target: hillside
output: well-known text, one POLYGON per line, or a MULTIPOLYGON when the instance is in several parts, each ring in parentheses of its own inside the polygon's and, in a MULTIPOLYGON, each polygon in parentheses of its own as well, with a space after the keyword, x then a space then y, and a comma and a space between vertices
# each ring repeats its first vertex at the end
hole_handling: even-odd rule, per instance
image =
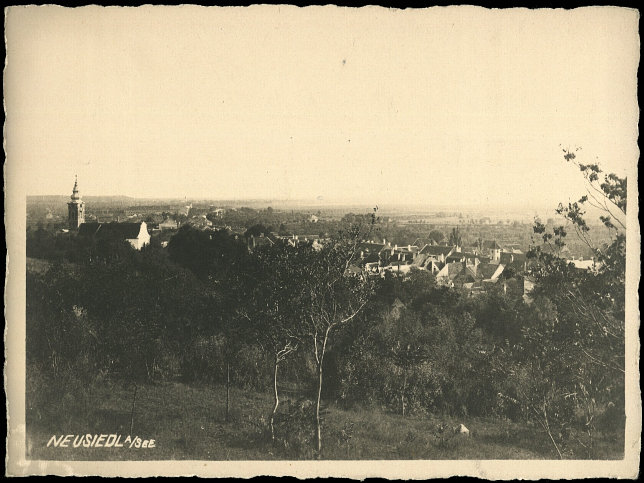
MULTIPOLYGON (((69 434, 121 434, 124 441, 129 432, 132 392, 115 385, 103 385, 92 388, 88 399, 78 398, 67 406, 67 412, 54 414, 47 404, 27 407, 28 443, 28 458, 40 459, 107 460, 159 459, 215 460, 310 459, 314 457, 307 442, 314 434, 282 426, 275 444, 271 443, 266 427, 266 418, 272 404, 271 395, 233 388, 231 396, 232 420, 225 423, 225 388, 221 386, 191 386, 175 382, 157 384, 141 386, 138 391, 133 435, 155 439, 155 448, 80 448, 76 449, 45 447, 52 435, 69 434)), ((548 459, 557 457, 545 439, 545 434, 532 427, 492 418, 474 418, 456 419, 426 414, 404 417, 376 409, 342 409, 336 405, 329 405, 325 423, 326 444, 323 459, 368 459, 372 460, 405 459, 548 459), (470 436, 454 435, 451 429, 462 423, 470 430, 470 436), (449 428, 442 432, 438 428, 442 424, 449 428)), ((604 459, 621 459, 624 449, 616 441, 621 439, 605 437, 598 449, 604 459)))

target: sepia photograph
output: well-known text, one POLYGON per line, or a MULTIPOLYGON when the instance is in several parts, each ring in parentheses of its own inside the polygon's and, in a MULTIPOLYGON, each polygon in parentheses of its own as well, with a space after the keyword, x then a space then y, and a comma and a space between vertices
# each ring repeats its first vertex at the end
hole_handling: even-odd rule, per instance
POLYGON ((640 274, 637 169, 639 162, 637 76, 640 55, 639 10, 617 7, 561 9, 492 9, 470 6, 420 8, 254 5, 246 7, 161 6, 123 7, 32 5, 5 8, 4 126, 6 263, 5 306, 6 475, 197 476, 231 477, 274 476, 421 479, 462 475, 490 479, 638 478, 641 441, 638 290, 640 274))

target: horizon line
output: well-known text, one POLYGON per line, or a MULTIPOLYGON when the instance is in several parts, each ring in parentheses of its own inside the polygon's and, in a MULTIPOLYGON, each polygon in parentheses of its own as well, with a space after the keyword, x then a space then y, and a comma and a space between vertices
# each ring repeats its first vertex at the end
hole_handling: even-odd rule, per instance
MULTIPOLYGON (((190 196, 140 196, 120 194, 93 194, 89 195, 82 195, 81 198, 127 198, 137 200, 172 200, 195 201, 228 201, 241 202, 245 201, 262 202, 303 202, 321 204, 326 203, 339 204, 337 203, 371 206, 373 202, 358 200, 331 198, 318 199, 316 198, 285 198, 263 197, 212 197, 190 196)), ((376 203, 386 205, 398 205, 415 206, 430 205, 447 207, 460 206, 470 206, 474 207, 483 206, 512 206, 518 204, 510 202, 482 202, 455 204, 437 203, 430 201, 403 201, 399 202, 393 201, 376 201, 376 203)), ((70 195, 57 193, 56 194, 48 193, 32 194, 25 194, 26 198, 45 197, 53 197, 68 198, 70 195)), ((527 205, 537 206, 534 202, 527 205)))

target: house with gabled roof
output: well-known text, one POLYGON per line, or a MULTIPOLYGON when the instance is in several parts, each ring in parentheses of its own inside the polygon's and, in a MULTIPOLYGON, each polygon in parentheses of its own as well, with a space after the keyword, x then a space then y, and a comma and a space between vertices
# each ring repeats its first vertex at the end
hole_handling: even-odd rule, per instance
POLYGON ((527 255, 519 250, 515 251, 502 251, 500 254, 500 263, 504 265, 507 268, 511 268, 517 272, 521 272, 526 269, 527 261, 527 255))
POLYGON ((456 251, 456 246, 440 245, 425 245, 419 252, 419 254, 424 254, 429 256, 435 260, 445 263, 447 257, 456 251))
POLYGON ((422 248, 423 247, 427 245, 435 245, 437 244, 434 240, 430 238, 426 239, 421 238, 417 238, 413 243, 412 245, 417 246, 422 248))
POLYGON ((121 223, 115 222, 107 223, 92 222, 88 223, 84 223, 79 226, 78 236, 90 239, 115 239, 126 240, 134 249, 139 250, 150 243, 150 235, 147 229, 147 225, 145 222, 127 223, 121 223))
POLYGON ((250 251, 258 247, 265 246, 269 245, 272 246, 276 244, 277 240, 273 235, 261 233, 259 236, 251 235, 247 237, 247 246, 250 251))
MULTIPOLYGON (((466 283, 473 283, 479 280, 479 277, 477 276, 475 268, 470 266, 464 266, 462 263, 460 272, 456 273, 452 281, 455 287, 462 287, 466 283)), ((456 272, 456 270, 453 271, 456 272)))
POLYGON ((412 263, 418 254, 420 250, 417 246, 408 245, 406 246, 398 246, 397 244, 393 246, 388 245, 381 250, 380 257, 384 265, 386 265, 390 262, 397 262, 412 263))
POLYGON ((444 265, 443 263, 436 260, 426 254, 419 254, 415 258, 412 263, 412 267, 420 269, 424 269, 429 271, 434 274, 437 274, 444 265))
POLYGON ((467 263, 469 265, 475 266, 479 264, 479 260, 478 256, 474 253, 468 252, 454 252, 447 257, 446 258, 446 263, 463 262, 467 263))
POLYGON ((380 261, 382 252, 385 248, 386 244, 376 243, 369 241, 365 241, 358 244, 357 249, 359 255, 363 263, 371 263, 380 261))
POLYGON ((164 230, 174 230, 178 228, 178 222, 175 220, 171 218, 167 218, 164 220, 158 225, 159 229, 164 230))
POLYGON ((465 256, 460 252, 455 252, 446 257, 445 262, 448 263, 461 263, 465 260, 465 256))
POLYGON ((494 262, 499 262, 500 260, 501 248, 495 239, 491 241, 487 240, 482 243, 482 253, 490 256, 493 263, 494 262))
POLYGON ((477 267, 477 272, 479 276, 482 280, 489 280, 493 281, 497 280, 504 270, 504 265, 496 263, 480 263, 477 267))
POLYGON ((442 262, 431 259, 425 264, 425 268, 433 274, 435 275, 438 274, 445 264, 442 262))
POLYGON ((396 245, 393 252, 394 255, 398 254, 399 256, 398 258, 405 261, 412 261, 416 257, 420 250, 418 246, 409 245, 405 246, 398 246, 396 245))
POLYGON ((463 263, 457 262, 452 263, 446 263, 440 271, 436 275, 436 280, 437 284, 446 286, 455 287, 454 280, 464 269, 463 263))

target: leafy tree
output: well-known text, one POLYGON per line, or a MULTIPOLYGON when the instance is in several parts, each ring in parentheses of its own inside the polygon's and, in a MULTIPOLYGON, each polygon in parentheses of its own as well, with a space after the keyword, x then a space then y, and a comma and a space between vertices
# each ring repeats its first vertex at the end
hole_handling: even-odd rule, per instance
POLYGON ((228 261, 229 265, 227 270, 217 279, 211 279, 210 287, 211 293, 215 300, 217 309, 211 314, 206 333, 210 336, 214 336, 217 343, 217 352, 222 355, 225 367, 226 405, 225 420, 230 421, 231 368, 238 360, 243 347, 253 344, 251 337, 255 334, 253 330, 253 321, 248 312, 249 295, 253 292, 249 290, 250 279, 248 267, 250 260, 245 256, 239 254, 234 259, 228 261))
POLYGON ((224 230, 218 230, 214 232, 207 232, 185 225, 172 237, 168 245, 168 251, 171 260, 186 268, 190 269, 201 281, 223 281, 233 272, 238 272, 248 256, 247 250, 243 242, 234 238, 224 230))
POLYGON ((458 228, 453 228, 449 236, 449 240, 448 241, 449 245, 462 246, 462 237, 458 228))
POLYGON ((479 251, 482 251, 483 249, 483 240, 481 236, 479 235, 476 240, 475 245, 477 247, 479 251))
POLYGON ((560 429, 553 429, 552 416, 564 414, 557 427, 564 429, 572 424, 572 403, 585 414, 588 452, 592 457, 594 436, 598 414, 611 403, 623 407, 624 395, 625 249, 626 179, 612 174, 604 174, 597 164, 588 165, 577 162, 575 153, 564 149, 566 160, 576 164, 587 180, 587 193, 577 202, 559 206, 556 212, 564 217, 568 225, 556 226, 550 231, 540 221, 535 223, 534 232, 541 237, 544 245, 533 247, 529 253, 537 262, 532 274, 537 282, 534 292, 536 317, 525 329, 524 341, 520 349, 520 367, 536 367, 536 373, 542 374, 540 381, 548 381, 548 385, 524 398, 523 403, 532 412, 549 435, 559 454, 563 456, 560 447, 567 433, 560 429), (597 264, 592 270, 579 270, 559 256, 569 230, 574 232, 594 251, 597 264), (600 219, 612 234, 612 242, 598 247, 591 238, 591 230, 586 221, 584 207, 588 204, 601 211, 600 219), (541 352, 528 351, 527 347, 540 348, 541 352), (549 307, 547 311, 540 310, 540 306, 549 307), (564 435, 561 439, 556 443, 557 435, 564 435))
POLYGON ((191 270, 204 285, 204 289, 209 295, 209 305, 208 316, 201 324, 198 330, 201 345, 212 345, 206 356, 208 360, 200 361, 210 370, 214 367, 222 369, 226 387, 226 421, 230 419, 231 372, 242 348, 253 343, 248 336, 251 322, 246 305, 251 288, 249 275, 251 271, 248 251, 244 243, 231 236, 224 230, 207 232, 183 225, 170 241, 168 249, 171 260, 191 270))
POLYGON ((402 278, 402 285, 406 295, 404 297, 405 301, 409 300, 413 305, 417 305, 437 287, 435 275, 428 271, 413 268, 406 277, 402 278))
POLYGON ((383 356, 390 358, 399 373, 402 380, 400 387, 400 407, 402 416, 406 416, 406 393, 408 385, 408 380, 413 369, 428 359, 429 340, 419 317, 416 313, 409 311, 404 311, 402 317, 385 319, 386 324, 382 330, 383 356))
POLYGON ((445 238, 444 234, 441 231, 437 230, 431 230, 428 236, 432 240, 437 243, 437 244, 442 242, 445 238))
POLYGON ((173 261, 191 270, 202 280, 206 279, 212 268, 211 264, 214 257, 212 251, 212 244, 207 233, 196 229, 187 225, 183 225, 168 243, 168 253, 173 261))
POLYGON ((67 268, 59 264, 54 264, 45 274, 39 275, 28 271, 26 283, 26 314, 28 327, 26 345, 26 358, 28 363, 34 363, 55 380, 63 372, 72 370, 87 381, 96 368, 94 356, 98 341, 96 320, 88 316, 87 312, 78 305, 82 281, 67 268))
POLYGON ((27 229, 26 238, 26 253, 28 257, 43 258, 50 258, 51 249, 54 245, 54 237, 52 233, 44 229, 41 223, 40 226, 35 230, 27 229))
POLYGON ((251 281, 252 287, 247 293, 248 305, 253 314, 248 319, 254 319, 255 334, 260 343, 271 356, 273 367, 273 388, 274 404, 269 419, 272 439, 275 440, 275 417, 280 403, 278 389, 278 372, 280 364, 298 349, 300 337, 302 312, 300 304, 302 295, 300 290, 306 284, 302 277, 304 272, 297 269, 305 264, 311 250, 305 248, 297 249, 287 244, 279 244, 261 248, 255 252, 256 260, 256 267, 251 281))
POLYGON ((519 300, 513 299, 503 293, 502 289, 498 287, 468 301, 470 306, 466 308, 474 315, 476 321, 476 325, 483 330, 494 340, 501 343, 506 340, 513 344, 518 342, 521 337, 521 313, 519 300))

